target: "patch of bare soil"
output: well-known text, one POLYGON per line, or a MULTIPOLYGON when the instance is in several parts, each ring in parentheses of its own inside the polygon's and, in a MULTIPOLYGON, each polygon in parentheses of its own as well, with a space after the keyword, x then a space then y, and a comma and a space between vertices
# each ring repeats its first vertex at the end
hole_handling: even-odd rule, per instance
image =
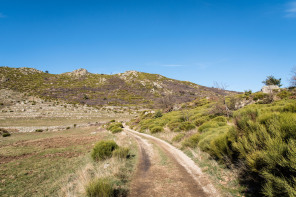
POLYGON ((24 154, 15 156, 8 156, 0 155, 0 164, 8 163, 15 160, 27 158, 32 156, 36 154, 34 153, 28 153, 24 154))
POLYGON ((152 136, 134 131, 127 128, 124 130, 136 139, 140 148, 139 151, 139 160, 138 167, 131 184, 130 196, 139 196, 143 197, 154 196, 168 196, 166 197, 180 196, 184 197, 195 196, 201 197, 212 196, 216 197, 220 195, 214 187, 202 173, 199 167, 197 167, 193 161, 181 151, 164 141, 152 136), (156 149, 160 149, 161 153, 156 149), (161 161, 165 159, 165 163, 161 161))
POLYGON ((79 136, 72 136, 60 137, 56 137, 41 139, 35 140, 21 141, 13 144, 13 146, 19 147, 22 146, 31 146, 43 148, 45 149, 50 148, 59 148, 68 147, 72 145, 83 145, 88 144, 91 142, 97 141, 97 140, 101 138, 97 135, 92 135, 94 136, 83 136, 85 137, 79 136))

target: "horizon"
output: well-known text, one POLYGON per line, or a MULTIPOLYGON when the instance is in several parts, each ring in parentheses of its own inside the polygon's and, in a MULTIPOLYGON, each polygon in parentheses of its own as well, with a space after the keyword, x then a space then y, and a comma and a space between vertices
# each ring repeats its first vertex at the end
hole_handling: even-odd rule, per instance
POLYGON ((262 81, 269 75, 282 79, 283 87, 288 87, 292 69, 296 66, 295 46, 296 40, 296 1, 276 0, 250 1, 186 0, 182 1, 154 0, 146 0, 138 1, 134 0, 84 1, 79 0, 71 1, 46 0, 41 2, 32 0, 25 1, 17 0, 12 2, 8 1, 0 1, 0 43, 0 66, 17 67, 29 67, 55 74, 70 72, 79 68, 84 68, 92 73, 109 74, 120 73, 131 70, 162 75, 174 79, 191 82, 208 87, 213 87, 215 82, 227 85, 227 89, 242 92, 246 90, 259 91, 263 85, 262 81))

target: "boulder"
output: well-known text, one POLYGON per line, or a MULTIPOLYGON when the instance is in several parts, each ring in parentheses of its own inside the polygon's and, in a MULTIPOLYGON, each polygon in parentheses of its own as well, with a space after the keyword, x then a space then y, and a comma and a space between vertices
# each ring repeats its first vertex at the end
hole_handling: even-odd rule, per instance
POLYGON ((275 85, 266 85, 268 86, 263 86, 261 90, 264 94, 265 93, 269 94, 274 92, 275 91, 279 91, 280 90, 279 86, 275 85))

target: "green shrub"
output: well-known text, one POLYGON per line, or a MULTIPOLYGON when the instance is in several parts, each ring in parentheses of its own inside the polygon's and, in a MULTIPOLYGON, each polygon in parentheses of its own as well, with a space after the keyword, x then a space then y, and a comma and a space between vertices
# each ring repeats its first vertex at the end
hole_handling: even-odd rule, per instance
POLYGON ((200 135, 199 133, 196 133, 194 134, 188 138, 184 140, 182 144, 182 148, 188 147, 193 148, 197 147, 200 135))
POLYGON ((202 116, 204 117, 201 117, 195 120, 194 123, 196 126, 201 126, 201 125, 211 119, 207 116, 202 116))
POLYGON ((181 132, 181 129, 178 127, 174 129, 173 132, 181 132))
POLYGON ((153 134, 155 133, 162 132, 164 130, 163 127, 159 126, 156 126, 151 129, 150 128, 150 132, 153 134))
POLYGON ((118 145, 112 140, 103 140, 99 142, 98 142, 94 147, 91 154, 92 159, 96 161, 101 160, 103 160, 111 157, 114 150, 118 148, 118 145))
POLYGON ((117 127, 124 128, 122 124, 123 123, 118 122, 117 123, 113 123, 108 126, 107 129, 108 130, 110 130, 111 131, 113 127, 117 127))
POLYGON ((67 130, 71 129, 69 128, 71 127, 66 127, 67 130))
POLYGON ((109 125, 107 128, 107 130, 111 131, 113 134, 121 132, 123 129, 122 130, 123 126, 122 123, 118 122, 114 122, 110 124, 109 125))
POLYGON ((282 99, 288 98, 288 97, 292 95, 291 92, 290 92, 286 90, 284 90, 280 91, 278 94, 277 92, 277 96, 281 98, 282 99))
POLYGON ((227 132, 225 133, 220 135, 213 139, 210 143, 211 155, 212 155, 221 160, 223 160, 227 162, 229 162, 228 158, 229 159, 231 159, 233 154, 233 152, 230 147, 229 145, 231 142, 229 139, 229 133, 227 132))
POLYGON ((282 111, 285 112, 294 112, 295 114, 296 110, 296 103, 295 102, 290 104, 289 104, 282 108, 282 111))
POLYGON ((176 129, 178 129, 180 125, 180 122, 170 122, 168 125, 169 129, 172 131, 176 131, 176 129))
POLYGON ((117 148, 117 149, 113 151, 113 157, 115 157, 121 159, 125 159, 129 157, 130 155, 130 149, 125 147, 121 147, 117 148))
POLYGON ((159 118, 163 116, 163 115, 161 111, 157 111, 154 116, 154 118, 159 118))
POLYGON ((124 130, 120 127, 112 127, 111 131, 113 134, 118 133, 124 130))
POLYGON ((253 96, 253 100, 258 101, 256 100, 261 100, 267 96, 268 95, 262 92, 258 92, 256 93, 255 93, 251 96, 253 96))
POLYGON ((11 135, 10 133, 3 133, 2 135, 3 137, 7 137, 11 135))
POLYGON ((217 122, 218 126, 224 126, 228 124, 225 122, 217 122))
POLYGON ((195 128, 195 125, 189 122, 182 122, 179 127, 180 130, 187 131, 191 130, 195 128))
POLYGON ((45 130, 41 129, 36 129, 35 132, 43 132, 45 130))
POLYGON ((199 132, 203 132, 210 128, 215 128, 219 127, 218 123, 216 122, 210 121, 208 122, 207 122, 203 124, 198 128, 199 132))
POLYGON ((177 135, 173 137, 172 141, 175 142, 179 142, 184 138, 185 134, 186 133, 181 133, 177 134, 177 135))
POLYGON ((109 179, 103 178, 99 179, 96 179, 92 181, 85 187, 86 193, 88 197, 113 197, 115 192, 113 187, 114 187, 112 183, 109 179))
MULTIPOLYGON (((266 113, 258 113, 255 118, 244 110, 239 111, 236 115, 236 126, 232 131, 232 136, 228 142, 228 148, 232 149, 244 163, 246 167, 246 171, 244 176, 249 176, 259 188, 260 192, 267 196, 296 196, 296 191, 295 187, 296 181, 296 167, 295 163, 296 153, 296 117, 295 113, 288 112, 279 112, 275 113, 267 110, 272 109, 272 110, 276 109, 280 111, 289 105, 280 102, 281 106, 274 102, 275 105, 267 105, 264 109, 266 113)), ((287 111, 294 108, 289 106, 287 111)))
POLYGON ((114 118, 113 120, 110 120, 110 123, 115 122, 114 118))
POLYGON ((220 116, 213 118, 212 121, 221 122, 225 122, 226 123, 227 121, 226 117, 220 116))

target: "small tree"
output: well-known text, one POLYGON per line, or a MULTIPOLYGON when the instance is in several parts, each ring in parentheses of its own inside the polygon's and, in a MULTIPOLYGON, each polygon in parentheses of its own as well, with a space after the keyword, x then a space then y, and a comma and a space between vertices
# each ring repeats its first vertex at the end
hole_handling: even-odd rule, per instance
POLYGON ((262 83, 264 83, 266 85, 276 85, 280 87, 282 86, 281 82, 281 78, 277 79, 273 76, 271 75, 269 76, 267 76, 266 80, 262 81, 262 83))

